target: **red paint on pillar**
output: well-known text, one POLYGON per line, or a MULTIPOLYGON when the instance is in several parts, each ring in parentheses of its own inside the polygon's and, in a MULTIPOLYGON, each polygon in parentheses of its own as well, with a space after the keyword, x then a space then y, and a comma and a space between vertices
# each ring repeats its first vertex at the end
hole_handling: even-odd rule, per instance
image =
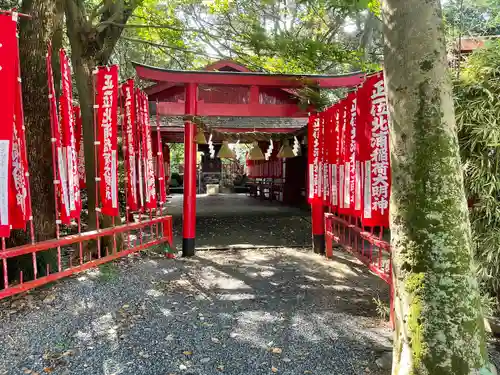
MULTIPOLYGON (((196 125, 190 121, 185 121, 184 138, 185 153, 184 170, 184 185, 183 208, 183 256, 189 256, 194 255, 194 244, 196 221, 196 165, 197 145, 195 142, 196 130, 196 125)), ((189 82, 186 87, 185 109, 186 115, 196 115, 197 89, 197 85, 189 82)))

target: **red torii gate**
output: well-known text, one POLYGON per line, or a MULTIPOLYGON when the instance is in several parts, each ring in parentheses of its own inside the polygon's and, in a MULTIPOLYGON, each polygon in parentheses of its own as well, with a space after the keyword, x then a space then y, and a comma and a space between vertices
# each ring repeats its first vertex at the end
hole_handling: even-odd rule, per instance
MULTIPOLYGON (((259 94, 261 88, 299 89, 308 86, 323 88, 355 87, 361 84, 365 76, 364 72, 345 75, 311 75, 273 74, 253 72, 209 71, 190 71, 166 69, 135 63, 136 72, 139 78, 155 82, 163 88, 170 86, 184 85, 185 97, 184 102, 158 102, 158 115, 185 115, 184 139, 185 151, 183 213, 183 256, 193 256, 195 252, 196 200, 196 154, 197 146, 194 140, 196 135, 196 125, 192 120, 194 116, 217 116, 262 117, 309 117, 307 113, 302 110, 295 104, 267 104, 261 103, 259 94), (198 100, 198 85, 235 86, 244 86, 249 88, 249 100, 248 104, 208 103, 198 100)), ((324 220, 323 205, 319 203, 312 206, 312 230, 314 251, 318 253, 325 253, 324 220)))

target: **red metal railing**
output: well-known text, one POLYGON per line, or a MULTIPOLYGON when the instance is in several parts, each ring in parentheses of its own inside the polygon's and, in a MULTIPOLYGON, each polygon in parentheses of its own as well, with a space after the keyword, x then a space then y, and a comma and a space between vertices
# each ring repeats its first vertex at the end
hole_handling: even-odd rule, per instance
POLYGON ((392 272, 391 249, 389 240, 383 237, 388 237, 388 232, 384 232, 384 228, 378 227, 371 227, 368 231, 361 226, 360 220, 354 217, 329 213, 325 213, 325 229, 326 251, 327 257, 332 257, 334 243, 339 245, 367 266, 369 270, 387 283, 390 288, 390 312, 391 322, 393 322, 393 293, 392 272))
POLYGON ((156 245, 167 243, 172 247, 172 216, 161 216, 141 221, 77 234, 35 243, 5 249, 0 252, 0 258, 3 264, 3 288, 0 288, 0 299, 20 293, 45 284, 91 268, 110 261, 156 245), (32 268, 24 269, 30 273, 27 279, 21 270, 17 277, 9 273, 9 262, 16 262, 27 256, 32 256, 35 260, 32 268), (40 263, 44 263, 42 253, 57 251, 57 264, 45 263, 45 267, 40 267, 40 263), (101 251, 89 242, 97 240, 99 244, 104 239, 108 239, 112 245, 111 252, 107 246, 101 251), (117 248, 115 239, 118 234, 124 236, 120 248, 117 248), (51 267, 57 267, 54 272, 51 267))

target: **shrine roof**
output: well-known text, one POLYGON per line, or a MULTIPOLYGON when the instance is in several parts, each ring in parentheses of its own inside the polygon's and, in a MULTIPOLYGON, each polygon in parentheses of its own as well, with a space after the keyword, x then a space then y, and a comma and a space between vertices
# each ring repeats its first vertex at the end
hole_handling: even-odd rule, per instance
MULTIPOLYGON (((288 129, 292 130, 301 128, 307 125, 308 118, 269 117, 200 117, 199 119, 210 128, 218 129, 216 128, 229 129, 250 130, 255 128, 288 129)), ((160 120, 161 127, 165 129, 172 128, 183 128, 184 122, 183 116, 162 116, 160 120)), ((151 119, 152 123, 154 123, 155 119, 151 119)))
POLYGON ((178 70, 156 67, 143 64, 136 62, 132 62, 133 65, 139 78, 146 80, 158 82, 168 82, 171 84, 194 83, 220 85, 254 85, 272 87, 291 88, 302 87, 305 85, 315 85, 322 88, 353 87, 361 84, 364 79, 365 74, 361 72, 337 75, 299 74, 284 74, 244 71, 226 70, 178 70))

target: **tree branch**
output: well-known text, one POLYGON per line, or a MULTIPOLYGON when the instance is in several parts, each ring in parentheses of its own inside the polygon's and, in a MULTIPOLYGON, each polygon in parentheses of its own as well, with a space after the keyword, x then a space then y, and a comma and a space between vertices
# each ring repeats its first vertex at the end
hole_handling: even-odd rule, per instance
POLYGON ((161 49, 168 49, 180 51, 188 53, 196 54, 205 56, 211 58, 217 58, 214 56, 212 56, 203 51, 199 50, 191 50, 187 48, 185 48, 169 45, 157 43, 141 39, 125 37, 122 37, 123 40, 126 40, 132 42, 146 44, 161 49))

